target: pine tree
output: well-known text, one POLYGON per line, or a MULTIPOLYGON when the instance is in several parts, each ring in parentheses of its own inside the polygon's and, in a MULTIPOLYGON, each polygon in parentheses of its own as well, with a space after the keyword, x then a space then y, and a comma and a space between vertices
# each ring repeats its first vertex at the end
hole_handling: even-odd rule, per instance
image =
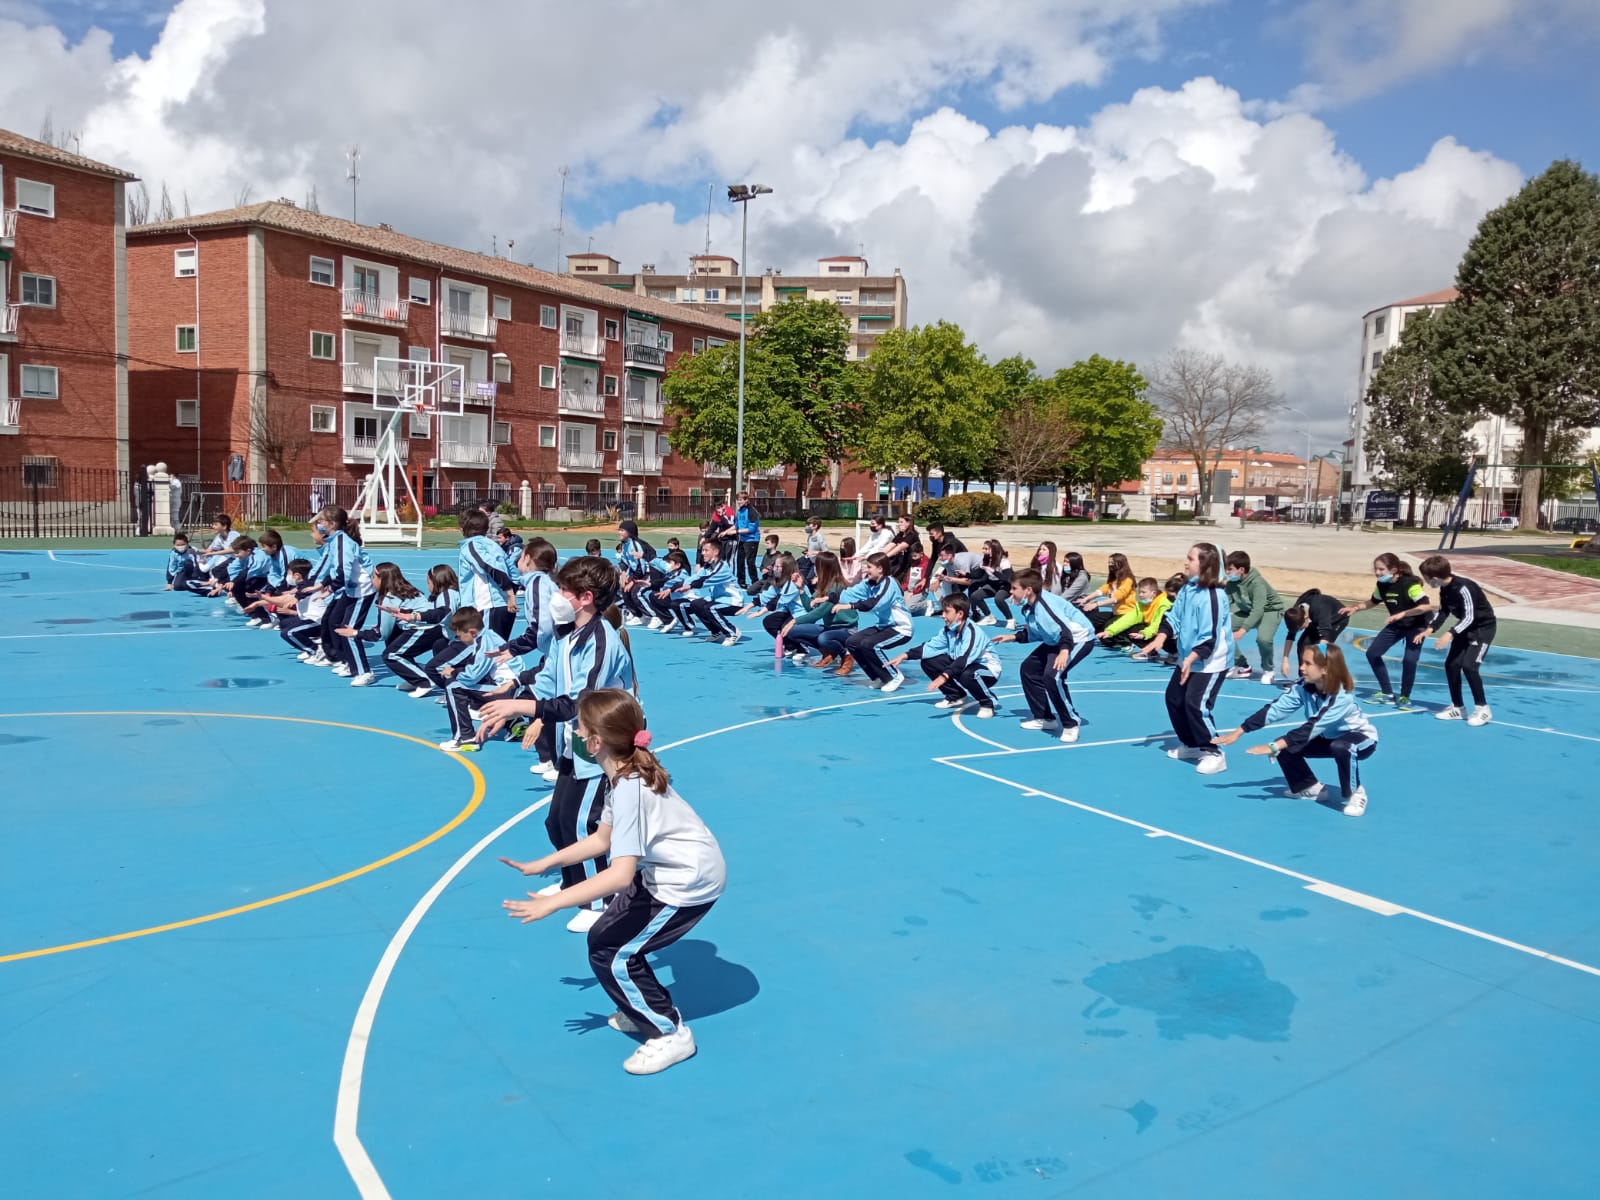
MULTIPOLYGON (((1552 435, 1563 429, 1600 425, 1600 182, 1574 162, 1557 161, 1516 196, 1484 217, 1458 268, 1456 285, 1462 297, 1441 314, 1434 364, 1434 388, 1458 413, 1490 412, 1513 421, 1522 431, 1524 461, 1537 465, 1547 461, 1552 435)), ((1535 466, 1523 473, 1522 528, 1534 530, 1545 491, 1542 471, 1535 466)))

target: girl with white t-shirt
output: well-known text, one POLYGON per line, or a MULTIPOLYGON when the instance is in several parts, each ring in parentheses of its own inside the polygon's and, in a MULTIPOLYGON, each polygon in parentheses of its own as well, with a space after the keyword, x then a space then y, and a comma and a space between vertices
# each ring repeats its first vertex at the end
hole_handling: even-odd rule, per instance
POLYGON ((696 1054, 694 1038, 645 958, 679 939, 700 921, 725 889, 726 869, 719 845, 699 817, 670 786, 670 777, 650 749, 642 708, 632 694, 617 688, 588 691, 578 702, 573 752, 598 762, 611 784, 596 833, 533 863, 500 860, 528 875, 609 855, 609 865, 593 877, 548 896, 529 892, 529 900, 506 900, 502 907, 525 923, 611 895, 604 913, 588 932, 590 964, 601 986, 619 1007, 607 1020, 613 1029, 647 1038, 624 1063, 624 1070, 637 1075, 657 1073, 696 1054))

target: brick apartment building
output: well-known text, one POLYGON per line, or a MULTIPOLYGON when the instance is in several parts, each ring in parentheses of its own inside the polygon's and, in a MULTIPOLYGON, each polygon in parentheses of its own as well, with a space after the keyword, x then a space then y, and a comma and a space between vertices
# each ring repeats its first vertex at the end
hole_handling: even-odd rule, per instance
POLYGON ((729 332, 725 318, 515 263, 312 212, 281 200, 132 228, 127 237, 132 304, 130 393, 134 456, 205 481, 293 482, 343 497, 367 474, 398 378, 380 360, 418 358, 460 365, 464 379, 462 413, 409 418, 405 449, 413 486, 425 504, 447 505, 470 497, 515 497, 526 479, 543 505, 592 505, 645 488, 647 503, 664 495, 707 498, 730 487, 731 471, 690 461, 672 452, 664 422, 661 378, 678 358, 729 332))
MULTIPOLYGON (((1229 502, 1215 501, 1212 508, 1279 509, 1314 501, 1326 502, 1338 493, 1340 468, 1337 462, 1316 458, 1308 461, 1292 455, 1263 451, 1226 451, 1220 455, 1215 470, 1219 477, 1226 472, 1229 482, 1229 502)), ((1119 488, 1125 503, 1135 507, 1135 516, 1141 506, 1153 510, 1171 505, 1180 511, 1194 511, 1199 494, 1199 483, 1193 457, 1180 451, 1158 450, 1144 464, 1140 479, 1128 481, 1119 488)))
POLYGON ((0 130, 0 470, 25 466, 41 470, 51 489, 60 468, 129 468, 126 279, 124 232, 124 188, 135 177, 121 170, 6 130, 0 130))

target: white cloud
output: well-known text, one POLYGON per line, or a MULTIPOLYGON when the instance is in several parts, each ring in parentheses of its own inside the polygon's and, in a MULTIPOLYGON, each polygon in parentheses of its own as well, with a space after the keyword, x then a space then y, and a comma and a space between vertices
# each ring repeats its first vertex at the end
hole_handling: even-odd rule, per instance
MULTIPOLYGON (((776 190, 752 206, 750 266, 808 270, 816 256, 864 248, 876 270, 904 269, 914 320, 956 319, 995 357, 1021 350, 1049 370, 1095 351, 1150 363, 1176 344, 1201 346, 1270 366, 1295 404, 1314 413, 1317 442, 1337 444, 1355 385, 1360 313, 1384 302, 1446 284, 1477 218, 1518 186, 1516 167, 1443 138, 1414 169, 1371 182, 1320 121, 1290 106, 1248 101, 1209 77, 1172 90, 1145 88, 1071 128, 1041 124, 990 129, 948 106, 952 96, 981 88, 1000 109, 1100 81, 1116 60, 1158 52, 1162 18, 1196 0, 884 0, 869 6, 826 0, 778 16, 727 0, 707 0, 688 21, 620 0, 542 10, 497 0, 450 21, 420 0, 313 3, 309 0, 181 0, 149 55, 115 61, 102 33, 68 45, 53 28, 0 18, 9 71, 0 81, 0 124, 32 133, 48 106, 58 127, 84 130, 83 150, 188 193, 195 210, 228 205, 244 185, 259 199, 319 186, 325 210, 345 212, 344 148, 363 145, 362 217, 474 249, 514 236, 518 254, 551 263, 557 164, 571 165, 571 195, 586 209, 625 210, 592 230, 568 229, 567 251, 593 242, 632 268, 647 261, 674 271, 706 236, 698 202, 679 212, 649 196, 697 191, 709 179, 758 179, 776 190), (853 135, 860 128, 893 131, 872 142, 853 135)), ((717 251, 738 253, 737 215, 718 197, 710 230, 717 251)), ((1467 0, 1475 12, 1498 0, 1467 0)))

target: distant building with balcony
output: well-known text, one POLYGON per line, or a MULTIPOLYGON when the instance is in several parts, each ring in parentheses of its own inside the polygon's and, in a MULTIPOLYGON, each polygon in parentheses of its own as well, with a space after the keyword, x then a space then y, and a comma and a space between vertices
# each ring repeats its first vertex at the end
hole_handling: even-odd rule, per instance
POLYGON ((61 467, 129 468, 126 275, 124 232, 124 186, 135 178, 122 170, 8 131, 0 130, 0 469, 30 467, 50 490, 61 467))
POLYGON ((727 329, 725 318, 566 276, 301 209, 283 199, 129 230, 128 270, 136 305, 132 342, 131 401, 136 454, 203 481, 296 482, 342 497, 365 474, 407 376, 404 360, 425 360, 454 366, 441 413, 406 418, 406 461, 414 487, 424 502, 443 506, 471 497, 513 497, 526 479, 545 505, 594 505, 647 488, 647 497, 710 495, 729 486, 672 451, 662 402, 661 379, 677 358, 727 329))

